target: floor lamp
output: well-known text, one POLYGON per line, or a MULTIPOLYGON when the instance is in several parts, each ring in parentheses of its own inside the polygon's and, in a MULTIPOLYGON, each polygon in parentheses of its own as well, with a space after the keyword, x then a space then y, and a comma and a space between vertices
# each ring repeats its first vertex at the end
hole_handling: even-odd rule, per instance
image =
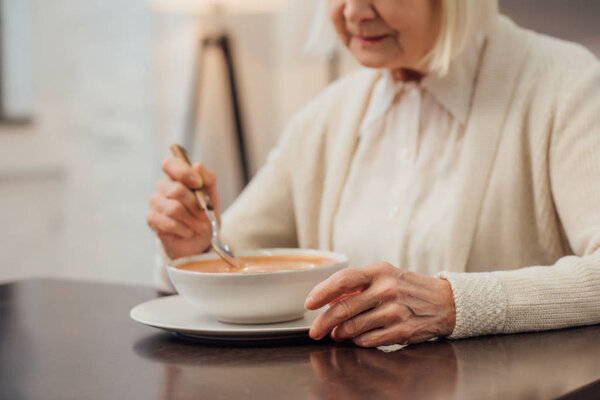
POLYGON ((225 27, 224 16, 232 14, 252 14, 270 12, 282 6, 287 0, 152 0, 152 6, 156 11, 168 13, 194 15, 201 21, 205 21, 211 25, 209 30, 199 41, 194 61, 191 96, 189 100, 185 127, 184 144, 189 149, 193 148, 193 139, 198 126, 198 110, 202 87, 203 70, 202 66, 204 58, 203 56, 209 48, 217 48, 224 58, 229 86, 229 93, 234 121, 236 140, 244 186, 248 183, 250 178, 250 173, 246 147, 246 141, 238 88, 234 65, 234 57, 232 53, 230 35, 225 27))

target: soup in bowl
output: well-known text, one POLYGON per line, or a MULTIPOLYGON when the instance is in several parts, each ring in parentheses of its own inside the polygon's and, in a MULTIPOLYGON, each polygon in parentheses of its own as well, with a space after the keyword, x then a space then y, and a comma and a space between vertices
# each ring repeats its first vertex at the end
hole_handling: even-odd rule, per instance
POLYGON ((205 313, 210 315, 223 322, 244 324, 270 323, 287 321, 300 318, 305 314, 304 302, 308 294, 317 284, 336 272, 348 266, 348 258, 341 254, 327 251, 301 249, 264 249, 266 250, 241 251, 236 254, 243 264, 241 270, 235 270, 222 260, 216 254, 210 253, 174 260, 167 268, 169 276, 178 293, 205 313))

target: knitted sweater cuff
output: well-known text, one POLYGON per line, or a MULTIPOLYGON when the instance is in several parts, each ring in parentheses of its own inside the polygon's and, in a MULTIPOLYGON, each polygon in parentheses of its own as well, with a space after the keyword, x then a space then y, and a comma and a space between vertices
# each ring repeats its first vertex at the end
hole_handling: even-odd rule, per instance
POLYGON ((172 284, 167 272, 167 264, 172 261, 166 252, 160 240, 156 240, 155 266, 154 280, 158 290, 163 293, 176 293, 174 286, 172 284))
POLYGON ((505 324, 507 305, 507 297, 499 281, 490 273, 456 273, 444 271, 436 276, 448 280, 451 285, 456 309, 456 323, 453 331, 449 338, 456 339, 489 334, 501 333, 505 324))

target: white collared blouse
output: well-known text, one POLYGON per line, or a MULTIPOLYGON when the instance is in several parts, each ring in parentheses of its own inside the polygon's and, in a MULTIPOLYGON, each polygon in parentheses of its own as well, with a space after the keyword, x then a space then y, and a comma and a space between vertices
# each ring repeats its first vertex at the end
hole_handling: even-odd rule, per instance
POLYGON ((445 77, 426 77, 421 81, 395 82, 389 72, 382 73, 374 88, 372 97, 360 127, 358 146, 353 157, 334 222, 333 231, 334 250, 348 255, 352 266, 360 266, 379 261, 386 261, 403 269, 432 275, 444 268, 443 248, 451 234, 451 216, 458 186, 456 180, 464 134, 480 55, 484 42, 483 37, 478 37, 472 46, 455 61, 456 67, 445 77), (451 97, 447 92, 450 87, 453 92, 451 97))

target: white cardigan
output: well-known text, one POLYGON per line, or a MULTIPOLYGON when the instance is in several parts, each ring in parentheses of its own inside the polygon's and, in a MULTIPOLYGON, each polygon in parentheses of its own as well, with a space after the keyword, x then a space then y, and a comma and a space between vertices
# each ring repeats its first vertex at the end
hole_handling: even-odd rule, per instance
MULTIPOLYGON (((521 29, 501 16, 487 39, 475 81, 462 151, 457 184, 460 188, 451 224, 453 233, 445 246, 440 275, 451 283, 457 308, 456 327, 451 337, 456 338, 487 334, 506 333, 600 323, 600 64, 593 55, 581 47, 521 29)), ((358 128, 369 102, 372 88, 379 75, 378 71, 363 69, 336 82, 310 103, 293 119, 265 165, 223 217, 223 235, 234 248, 289 247, 332 249, 332 225, 358 137, 358 128)), ((460 95, 462 87, 448 87, 447 96, 460 95)), ((165 286, 164 265, 158 274, 165 286)))

